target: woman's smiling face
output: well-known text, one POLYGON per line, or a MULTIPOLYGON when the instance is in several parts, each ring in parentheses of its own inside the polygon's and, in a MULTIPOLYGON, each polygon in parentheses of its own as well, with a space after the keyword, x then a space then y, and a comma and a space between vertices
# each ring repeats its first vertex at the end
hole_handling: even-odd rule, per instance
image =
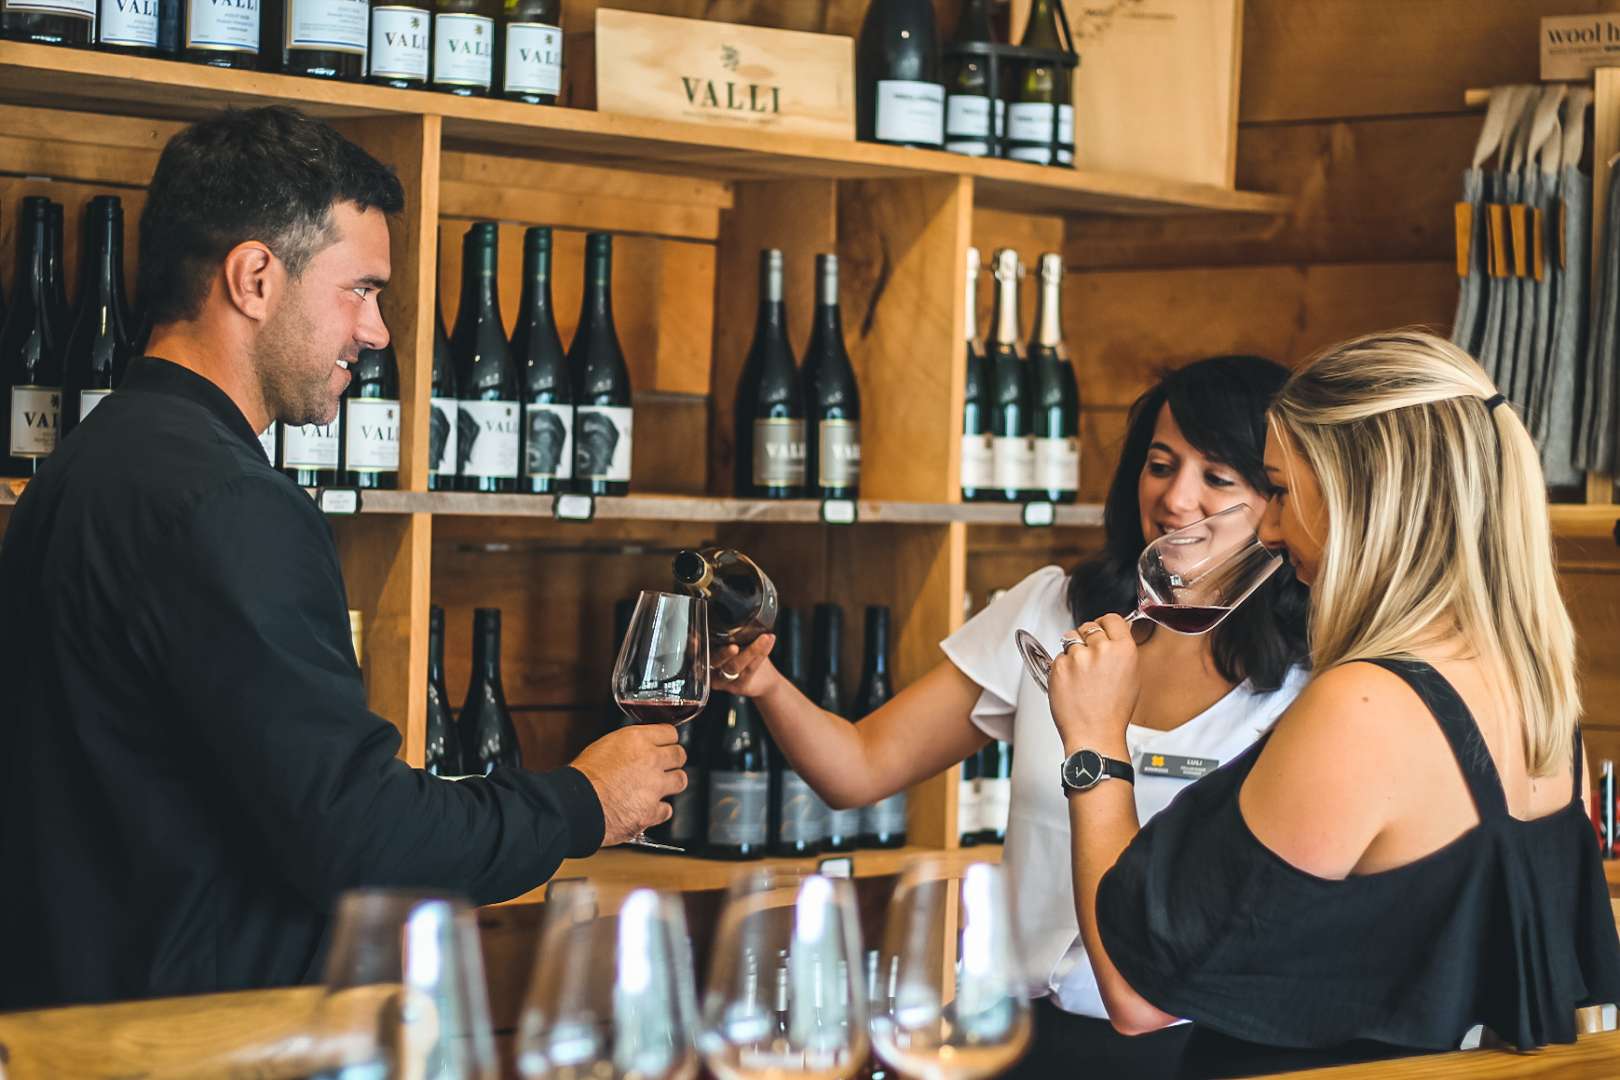
POLYGON ((1266 495, 1252 487, 1233 466, 1202 453, 1185 438, 1168 404, 1160 407, 1147 457, 1139 477, 1138 501, 1143 537, 1150 542, 1172 530, 1182 528, 1241 502, 1258 511, 1265 507, 1266 495))

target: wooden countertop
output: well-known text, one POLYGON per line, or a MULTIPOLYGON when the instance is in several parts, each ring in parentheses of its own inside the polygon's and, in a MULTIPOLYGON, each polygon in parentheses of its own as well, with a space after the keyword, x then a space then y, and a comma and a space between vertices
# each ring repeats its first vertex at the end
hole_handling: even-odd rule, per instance
POLYGON ((1565 1080, 1612 1080, 1620 1075, 1620 1031, 1584 1036, 1572 1045, 1559 1045, 1524 1054, 1498 1050, 1472 1050, 1273 1075, 1271 1079, 1294 1078, 1301 1080, 1434 1080, 1438 1078, 1467 1077, 1482 1080, 1532 1080, 1538 1078, 1565 1080))

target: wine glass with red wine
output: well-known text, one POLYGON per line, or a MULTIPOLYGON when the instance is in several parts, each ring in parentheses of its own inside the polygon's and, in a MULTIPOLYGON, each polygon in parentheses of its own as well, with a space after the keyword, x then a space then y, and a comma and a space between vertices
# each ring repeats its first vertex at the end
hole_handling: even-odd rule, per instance
MULTIPOLYGON (((1138 561, 1138 608, 1126 617, 1127 623, 1145 618, 1178 634, 1199 635, 1212 631, 1279 568, 1283 558, 1260 543, 1256 531, 1261 511, 1241 503, 1154 540, 1144 550, 1138 561)), ((1034 635, 1019 629, 1014 638, 1032 677, 1045 692, 1053 657, 1034 635)))
MULTIPOLYGON (((707 706, 710 690, 710 650, 707 601, 700 597, 645 591, 641 592, 615 664, 612 678, 614 700, 630 723, 681 725, 693 719, 707 706)), ((649 841, 643 832, 626 842, 633 845, 678 852, 684 849, 649 841)))

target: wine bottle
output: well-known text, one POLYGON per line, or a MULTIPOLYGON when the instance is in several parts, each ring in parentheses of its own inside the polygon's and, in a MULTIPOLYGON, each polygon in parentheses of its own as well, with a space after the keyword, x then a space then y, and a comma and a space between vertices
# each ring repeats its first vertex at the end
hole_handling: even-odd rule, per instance
POLYGON ((709 602, 709 630, 715 649, 732 644, 745 647, 761 634, 771 631, 778 615, 778 593, 771 579, 746 555, 732 549, 707 548, 699 550, 684 549, 677 553, 671 566, 677 587, 685 593, 706 598, 709 602))
POLYGON ((718 704, 710 714, 709 751, 706 757, 708 801, 705 854, 709 858, 732 859, 751 859, 763 857, 768 842, 770 781, 768 753, 761 722, 750 699, 728 694, 716 694, 711 698, 718 704))
POLYGON ((500 668, 501 616, 499 609, 477 608, 474 616, 472 674, 466 698, 458 719, 463 768, 466 774, 487 776, 497 766, 521 767, 521 753, 513 723, 505 701, 500 668))
MULTIPOLYGON (((1017 96, 1008 111, 1008 158, 1040 164, 1072 166, 1074 161, 1074 117, 1070 71, 1047 60, 1037 58, 1022 65, 1016 90, 1017 96)), ((1033 0, 1021 47, 1057 51, 1064 48, 1059 32, 1057 5, 1062 0, 1033 0)))
MULTIPOLYGON (((841 679, 842 662, 843 612, 836 604, 817 604, 813 611, 813 642, 810 681, 805 693, 821 709, 838 716, 845 716, 841 679)), ((824 851, 843 852, 855 850, 860 835, 862 812, 858 807, 844 810, 832 809, 828 817, 827 838, 823 845, 824 851)))
POLYGON ((563 64, 564 40, 561 25, 561 0, 505 0, 502 27, 504 41, 501 70, 501 95, 507 99, 533 104, 555 104, 561 91, 563 64))
POLYGON ((941 85, 937 34, 932 0, 871 0, 861 28, 856 50, 856 93, 857 137, 863 140, 939 149, 944 138, 945 88, 941 85))
POLYGON ((401 415, 397 361, 392 342, 380 350, 361 349, 351 369, 351 380, 344 394, 342 430, 343 438, 340 468, 348 485, 366 489, 395 489, 398 485, 401 415))
MULTIPOLYGON (((996 133, 1005 134, 1005 107, 997 88, 990 85, 989 56, 981 54, 961 54, 947 58, 943 83, 946 89, 945 150, 970 156, 989 156, 992 152, 996 133), (993 131, 992 108, 997 116, 993 131)), ((995 40, 988 0, 962 0, 953 40, 955 44, 993 44, 995 40)))
POLYGON ((1030 374, 1019 343, 1018 279, 1022 271, 1016 251, 1008 248, 996 251, 993 268, 996 287, 992 337, 986 348, 991 374, 991 418, 994 497, 1006 501, 1022 500, 1034 485, 1034 453, 1030 374))
POLYGON ((65 232, 65 213, 62 204, 52 201, 48 205, 46 270, 48 290, 51 298, 52 315, 58 343, 65 344, 72 325, 72 311, 67 296, 64 254, 65 232))
POLYGON ((496 25, 492 0, 434 0, 434 42, 431 76, 434 89, 460 96, 488 96, 492 88, 496 35, 496 25))
POLYGON ((536 494, 555 494, 566 490, 573 474, 574 440, 574 415, 572 379, 556 326, 551 287, 552 233, 548 227, 532 227, 525 231, 523 277, 520 310, 510 345, 513 358, 520 368, 524 406, 521 491, 536 494))
POLYGON ((1061 324, 1061 283, 1063 275, 1062 256, 1047 252, 1040 259, 1041 288, 1037 308, 1035 332, 1028 346, 1032 379, 1034 454, 1034 487, 1039 498, 1070 504, 1077 501, 1080 469, 1078 388, 1072 365, 1064 343, 1061 324))
POLYGON ((178 38, 180 58, 188 62, 219 67, 253 69, 258 68, 261 43, 261 12, 259 0, 179 0, 181 16, 178 38))
MULTIPOLYGON (((770 848, 772 855, 801 857, 817 854, 826 838, 831 809, 798 773, 772 740, 769 747, 771 779, 770 848)), ((771 658, 783 676, 796 687, 802 688, 805 682, 804 641, 799 612, 783 609, 778 620, 776 643, 771 658)))
POLYGON ((857 499, 861 459, 859 387, 844 343, 839 300, 837 255, 821 254, 816 256, 817 304, 802 372, 808 433, 806 461, 810 495, 823 499, 857 499))
POLYGON ((1001 843, 1005 840, 1010 811, 1012 782, 1013 748, 1009 742, 992 741, 979 751, 979 768, 981 796, 978 840, 982 843, 1001 843))
POLYGON ((130 358, 131 348, 123 318, 126 305, 123 270, 123 211, 117 196, 96 196, 87 205, 85 217, 86 257, 82 266, 79 305, 67 341, 63 365, 63 397, 60 413, 63 438, 116 387, 130 358))
POLYGON ((958 789, 958 827, 959 845, 963 847, 974 846, 980 843, 980 832, 983 826, 982 803, 982 792, 980 776, 980 752, 976 751, 961 762, 958 789))
POLYGON ((96 0, 0 0, 0 38, 31 43, 86 48, 92 44, 97 8, 96 0))
POLYGON ((450 339, 458 389, 458 468, 461 490, 488 493, 515 492, 519 467, 520 383, 500 314, 498 287, 498 226, 491 221, 471 224, 464 237, 461 298, 455 326, 450 339))
POLYGON ((754 337, 738 383, 734 414, 735 462, 735 490, 737 497, 781 499, 803 497, 805 480, 805 406, 798 368, 787 338, 785 305, 783 296, 784 260, 781 250, 767 249, 761 253, 759 297, 754 337))
MULTIPOLYGON (((892 697, 889 669, 890 610, 887 606, 871 605, 866 608, 865 625, 865 651, 862 676, 854 705, 856 718, 863 718, 878 709, 892 697)), ((907 793, 901 791, 861 810, 861 846, 877 848, 897 848, 905 845, 907 837, 907 793)))
POLYGON ((436 298, 430 398, 428 490, 433 491, 448 491, 457 489, 459 477, 459 406, 455 364, 448 337, 445 332, 441 306, 436 298))
POLYGON ((444 648, 445 614, 439 605, 431 605, 430 612, 428 670, 424 768, 428 773, 438 776, 459 776, 464 774, 458 729, 451 714, 444 676, 444 648))
POLYGON ((282 16, 276 29, 278 40, 273 56, 276 67, 289 74, 357 82, 365 76, 369 34, 370 0, 273 0, 282 16))
POLYGON ((95 26, 97 47, 103 51, 150 57, 160 56, 160 31, 164 0, 99 0, 95 26))
POLYGON ((0 436, 4 437, 8 455, 4 460, 5 476, 32 476, 57 444, 62 383, 61 357, 52 297, 46 272, 48 241, 49 199, 31 196, 23 198, 16 230, 18 238, 18 265, 6 321, 0 333, 0 373, 7 391, 7 407, 0 417, 0 436))
POLYGON ((429 4, 376 4, 371 9, 367 82, 402 89, 423 89, 427 84, 432 43, 433 12, 429 4))
POLYGON ((980 270, 980 256, 977 248, 968 248, 965 317, 966 373, 960 465, 962 497, 964 501, 994 500, 1000 496, 994 489, 993 438, 991 428, 992 396, 992 377, 990 364, 977 339, 977 287, 980 270))
POLYGON ((575 380, 575 491, 600 496, 627 495, 631 476, 633 432, 632 387, 614 323, 611 294, 612 262, 612 236, 605 233, 590 233, 587 238, 586 271, 581 313, 567 359, 575 380))

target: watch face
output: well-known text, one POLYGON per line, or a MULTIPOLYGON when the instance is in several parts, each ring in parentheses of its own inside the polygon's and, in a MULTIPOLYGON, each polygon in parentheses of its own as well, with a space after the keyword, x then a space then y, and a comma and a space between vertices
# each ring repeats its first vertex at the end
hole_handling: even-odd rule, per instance
POLYGON ((1089 750, 1080 750, 1065 762, 1065 780, 1071 788, 1083 790, 1094 786, 1100 781, 1103 771, 1102 758, 1097 752, 1089 750))

